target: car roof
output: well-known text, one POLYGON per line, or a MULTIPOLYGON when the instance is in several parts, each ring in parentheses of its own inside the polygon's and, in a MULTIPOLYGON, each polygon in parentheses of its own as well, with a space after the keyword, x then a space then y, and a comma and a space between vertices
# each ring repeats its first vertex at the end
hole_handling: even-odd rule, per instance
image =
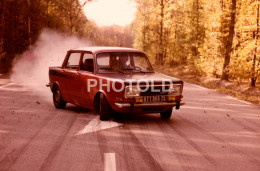
POLYGON ((88 47, 83 47, 69 50, 72 51, 89 51, 93 53, 108 52, 142 52, 142 51, 132 48, 121 47, 117 47, 101 46, 92 46, 88 47))

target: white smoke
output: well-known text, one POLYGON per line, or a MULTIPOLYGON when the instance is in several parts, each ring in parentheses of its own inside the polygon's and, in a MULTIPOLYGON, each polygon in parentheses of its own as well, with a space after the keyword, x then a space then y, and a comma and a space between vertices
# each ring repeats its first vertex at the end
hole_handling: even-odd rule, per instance
POLYGON ((50 66, 61 66, 67 51, 74 48, 89 46, 90 42, 79 38, 75 36, 70 36, 53 31, 48 29, 44 29, 35 45, 32 46, 31 50, 27 51, 23 54, 15 61, 14 66, 12 70, 11 80, 14 82, 18 82, 26 87, 31 89, 38 95, 49 101, 52 101, 51 94, 52 96, 50 89, 46 87, 46 84, 49 83, 48 71, 50 66))

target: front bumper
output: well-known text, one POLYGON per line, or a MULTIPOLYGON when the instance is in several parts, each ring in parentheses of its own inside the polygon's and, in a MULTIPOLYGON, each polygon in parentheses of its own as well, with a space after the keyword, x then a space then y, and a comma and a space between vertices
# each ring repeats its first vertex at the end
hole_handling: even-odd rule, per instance
POLYGON ((177 110, 181 105, 183 105, 186 103, 183 101, 179 101, 181 102, 171 102, 155 103, 143 103, 139 104, 133 103, 135 104, 127 103, 115 103, 116 107, 123 109, 124 108, 129 108, 129 107, 133 108, 138 107, 136 108, 141 107, 172 107, 176 106, 177 110))

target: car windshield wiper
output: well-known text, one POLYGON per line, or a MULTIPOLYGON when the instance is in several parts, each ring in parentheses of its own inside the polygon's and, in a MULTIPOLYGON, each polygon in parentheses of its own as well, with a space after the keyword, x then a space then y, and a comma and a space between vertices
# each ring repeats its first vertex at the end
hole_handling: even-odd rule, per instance
POLYGON ((120 70, 117 70, 118 72, 124 74, 124 72, 120 70))
POLYGON ((140 71, 142 73, 146 73, 144 71, 136 69, 137 68, 123 68, 120 70, 131 70, 140 71))
MULTIPOLYGON (((116 70, 108 69, 103 69, 101 70, 106 70, 100 73, 115 73, 116 72, 124 74, 124 72, 120 70, 116 70), (111 71, 109 72, 105 72, 107 70, 111 71)), ((98 71, 99 73, 99 70, 98 71)))

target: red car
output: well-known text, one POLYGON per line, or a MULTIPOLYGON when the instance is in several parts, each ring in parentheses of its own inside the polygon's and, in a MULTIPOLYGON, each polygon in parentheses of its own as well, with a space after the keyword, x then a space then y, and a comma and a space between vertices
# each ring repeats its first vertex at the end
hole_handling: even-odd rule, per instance
POLYGON ((142 114, 149 113, 160 113, 161 119, 170 119, 173 106, 178 110, 183 103, 182 100, 183 81, 179 79, 167 76, 163 74, 155 72, 145 53, 139 50, 129 48, 107 47, 87 47, 84 48, 69 50, 61 67, 49 67, 50 88, 53 94, 53 102, 56 108, 65 108, 66 103, 71 103, 85 108, 94 109, 100 113, 100 120, 108 120, 112 112, 123 113, 138 113, 142 114))

